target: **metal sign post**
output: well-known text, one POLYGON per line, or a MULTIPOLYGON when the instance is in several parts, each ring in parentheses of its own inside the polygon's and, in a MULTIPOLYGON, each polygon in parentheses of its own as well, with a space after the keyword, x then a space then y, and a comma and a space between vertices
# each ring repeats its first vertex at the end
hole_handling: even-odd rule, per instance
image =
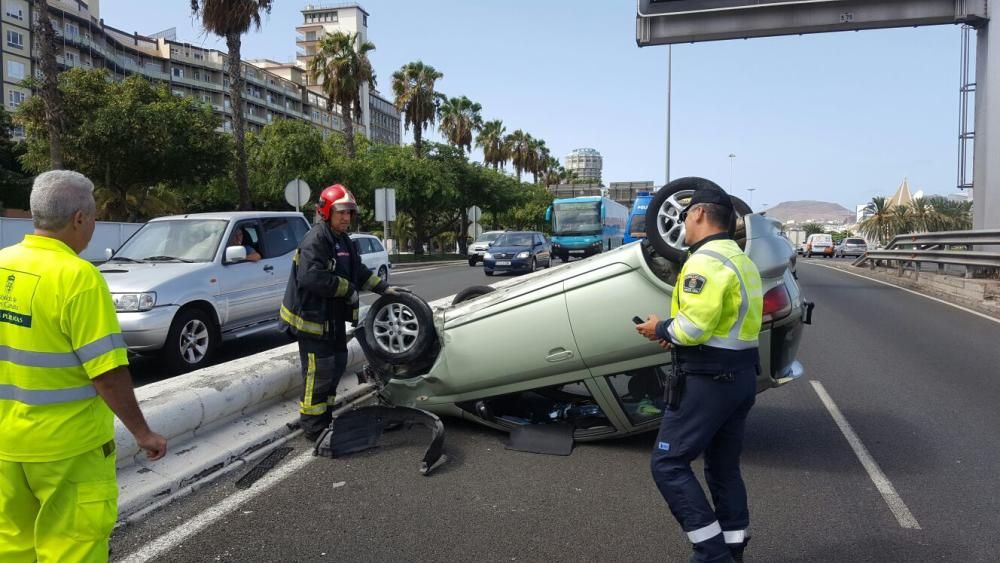
MULTIPOLYGON (((391 188, 380 188, 375 190, 375 220, 383 222, 383 238, 389 245, 389 222, 396 220, 395 190, 391 188)), ((393 249, 397 246, 393 244, 393 249)))

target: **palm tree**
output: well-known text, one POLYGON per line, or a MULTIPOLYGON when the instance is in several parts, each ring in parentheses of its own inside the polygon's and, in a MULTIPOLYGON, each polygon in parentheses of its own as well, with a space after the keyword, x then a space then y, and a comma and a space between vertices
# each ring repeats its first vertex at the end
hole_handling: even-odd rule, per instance
POLYGON ((566 172, 557 158, 549 156, 548 157, 543 178, 543 184, 547 186, 560 183, 566 172))
POLYGON ((484 123, 476 140, 476 146, 482 148, 484 164, 491 165, 497 170, 506 163, 510 157, 509 148, 505 142, 505 134, 506 130, 501 120, 492 120, 484 123))
POLYGON ((320 40, 316 53, 310 61, 308 67, 309 76, 316 83, 320 83, 327 98, 327 110, 332 112, 335 104, 340 106, 345 125, 344 130, 348 157, 354 158, 356 152, 354 140, 354 118, 362 116, 362 87, 367 84, 371 88, 375 87, 375 74, 367 54, 376 49, 372 42, 360 42, 358 34, 339 32, 328 34, 320 40))
POLYGON ((243 93, 245 81, 242 73, 241 52, 241 36, 251 28, 260 29, 262 20, 262 14, 269 14, 274 0, 191 0, 192 13, 200 17, 203 28, 209 32, 225 38, 228 51, 228 74, 230 82, 230 97, 236 158, 235 182, 239 193, 239 209, 244 210, 252 209, 248 179, 243 108, 243 93))
POLYGON ((887 198, 883 197, 873 197, 871 202, 867 203, 866 210, 872 214, 858 225, 859 230, 870 240, 875 240, 884 245, 894 234, 894 226, 896 222, 892 211, 888 206, 887 198))
POLYGON ((420 60, 406 64, 393 74, 393 82, 392 87, 395 98, 395 106, 404 116, 404 126, 407 132, 412 125, 414 129, 414 141, 416 154, 419 159, 422 153, 422 133, 428 126, 434 123, 436 110, 442 95, 435 91, 435 82, 444 76, 430 65, 424 65, 420 60))
POLYGON ((535 138, 531 144, 531 156, 530 169, 534 178, 534 183, 539 184, 539 177, 543 177, 548 170, 550 156, 550 152, 546 145, 544 140, 535 138))
POLYGON ((443 102, 438 109, 438 116, 440 120, 440 129, 451 144, 461 149, 471 152, 473 137, 473 133, 481 131, 483 127, 481 112, 482 106, 478 103, 472 102, 469 98, 463 96, 459 98, 451 98, 443 102))
POLYGON ((929 232, 936 229, 932 228, 938 223, 935 210, 928 199, 924 198, 918 198, 911 201, 907 208, 908 217, 910 221, 909 227, 912 232, 929 232))
POLYGON ((526 170, 530 170, 533 156, 530 146, 533 141, 533 137, 518 128, 505 139, 510 148, 511 161, 515 169, 518 181, 521 181, 522 172, 526 170))
POLYGON ((929 204, 934 210, 934 221, 929 229, 933 231, 956 230, 968 230, 972 228, 972 218, 971 214, 972 202, 968 201, 956 201, 940 196, 930 196, 926 198, 929 204))
POLYGON ((61 94, 58 88, 58 69, 56 63, 56 56, 55 33, 51 22, 47 0, 33 0, 33 12, 37 15, 36 32, 42 82, 39 92, 43 103, 48 134, 50 165, 51 169, 59 169, 63 168, 61 136, 63 116, 61 94))

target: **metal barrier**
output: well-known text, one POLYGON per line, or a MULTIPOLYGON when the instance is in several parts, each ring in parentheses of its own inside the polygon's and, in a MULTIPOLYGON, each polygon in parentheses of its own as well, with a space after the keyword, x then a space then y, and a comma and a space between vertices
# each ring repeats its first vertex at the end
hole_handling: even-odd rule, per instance
POLYGON ((971 277, 971 268, 987 269, 995 273, 1000 270, 1000 252, 973 250, 973 247, 981 245, 1000 245, 1000 230, 972 230, 896 235, 883 250, 870 250, 856 260, 852 265, 861 267, 866 264, 873 270, 879 265, 896 268, 900 276, 908 269, 913 270, 915 279, 919 274, 920 265, 924 263, 938 264, 940 272, 947 265, 957 265, 966 267, 966 277, 971 277))

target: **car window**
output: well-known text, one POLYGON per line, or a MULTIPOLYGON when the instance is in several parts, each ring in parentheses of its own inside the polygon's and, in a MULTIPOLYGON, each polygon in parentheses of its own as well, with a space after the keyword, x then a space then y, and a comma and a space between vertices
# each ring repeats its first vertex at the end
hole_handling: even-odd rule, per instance
POLYGON ((261 237, 259 227, 256 221, 241 221, 236 224, 231 233, 227 246, 234 246, 234 239, 237 231, 242 231, 242 246, 251 248, 260 254, 261 246, 261 237))
POLYGON ((503 232, 486 232, 488 233, 483 233, 479 235, 475 242, 494 242, 497 238, 503 234, 503 232))
POLYGON ((263 240, 264 242, 262 256, 265 258, 272 258, 285 255, 293 251, 297 247, 299 240, 295 237, 295 232, 292 226, 292 219, 285 217, 272 217, 263 220, 263 240))
POLYGON ((384 248, 379 240, 375 238, 370 238, 369 242, 371 246, 371 252, 383 252, 384 248))
POLYGON ((526 233, 507 233, 497 239, 495 243, 496 246, 530 246, 532 238, 530 234, 526 233))
POLYGON ((845 243, 850 244, 865 244, 865 242, 863 239, 855 238, 849 238, 851 239, 846 239, 845 243))
POLYGON ((296 218, 291 220, 292 230, 294 236, 296 241, 296 246, 304 238, 305 234, 309 231, 310 227, 306 221, 296 218))
POLYGON ((607 379, 615 395, 632 424, 636 425, 658 419, 662 417, 665 404, 663 400, 664 384, 669 366, 659 366, 642 368, 610 376, 607 379))
POLYGON ((370 240, 372 240, 367 237, 358 237, 354 239, 358 247, 359 252, 364 255, 371 253, 371 249, 370 240))

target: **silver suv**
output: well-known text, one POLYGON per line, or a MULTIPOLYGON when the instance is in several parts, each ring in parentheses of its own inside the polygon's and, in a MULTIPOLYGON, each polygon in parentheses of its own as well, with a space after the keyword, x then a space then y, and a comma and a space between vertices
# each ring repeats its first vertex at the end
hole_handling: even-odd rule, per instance
POLYGON ((477 262, 483 262, 485 254, 492 242, 496 240, 501 235, 506 231, 487 231, 480 234, 473 243, 468 246, 468 261, 470 266, 475 266, 477 262))
POLYGON ((106 251, 108 259, 100 268, 113 296, 125 340, 130 350, 139 353, 160 353, 174 371, 185 371, 205 366, 215 348, 223 341, 276 329, 278 312, 290 271, 293 253, 310 226, 303 214, 294 212, 226 212, 164 217, 149 221, 115 252, 106 251))

